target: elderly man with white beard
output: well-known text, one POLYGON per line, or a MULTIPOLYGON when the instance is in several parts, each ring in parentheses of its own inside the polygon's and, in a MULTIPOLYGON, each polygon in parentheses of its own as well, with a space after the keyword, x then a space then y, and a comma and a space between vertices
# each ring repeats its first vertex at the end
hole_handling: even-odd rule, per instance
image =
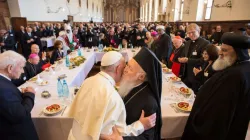
POLYGON ((250 116, 250 66, 248 50, 247 50, 250 46, 250 38, 232 33, 224 33, 222 37, 222 43, 221 49, 219 52, 219 58, 213 63, 213 69, 218 72, 210 78, 199 90, 182 137, 182 140, 245 140, 246 135, 248 127, 250 116))
POLYGON ((82 85, 70 108, 69 115, 75 119, 71 132, 70 132, 68 140, 98 140, 101 134, 112 135, 112 127, 116 126, 119 132, 124 136, 139 136, 142 132, 154 127, 156 118, 155 111, 150 114, 146 113, 145 115, 150 117, 144 117, 144 113, 143 108, 139 111, 140 115, 134 122, 129 125, 126 124, 126 112, 123 100, 118 93, 115 88, 115 83, 120 81, 123 71, 125 67, 125 60, 119 52, 111 51, 105 54, 102 59, 101 64, 101 72, 85 80, 82 85))
POLYGON ((141 110, 144 110, 146 116, 156 112, 156 120, 155 127, 143 132, 142 134, 136 137, 130 136, 119 136, 116 130, 111 136, 102 136, 102 139, 107 140, 111 140, 109 139, 116 140, 161 140, 161 129, 162 121, 160 100, 161 102, 162 79, 162 75, 161 66, 156 56, 147 48, 143 47, 134 58, 129 61, 124 71, 120 85, 119 92, 122 97, 123 97, 127 115, 126 123, 131 124, 140 118, 141 110))

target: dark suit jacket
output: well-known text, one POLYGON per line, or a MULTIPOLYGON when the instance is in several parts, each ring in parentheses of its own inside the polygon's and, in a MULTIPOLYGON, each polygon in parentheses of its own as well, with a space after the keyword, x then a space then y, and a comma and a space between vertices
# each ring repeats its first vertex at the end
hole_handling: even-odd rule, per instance
POLYGON ((59 59, 59 58, 63 58, 63 53, 60 53, 60 51, 56 49, 52 52, 52 53, 50 61, 51 64, 55 64, 53 63, 59 59))
POLYGON ((159 38, 156 42, 156 46, 155 53, 157 57, 160 61, 163 60, 168 60, 168 58, 169 58, 172 51, 172 42, 170 36, 165 33, 163 35, 159 36, 159 38))
POLYGON ((86 44, 85 40, 86 42, 86 37, 87 31, 86 33, 86 28, 81 29, 80 27, 78 31, 79 40, 83 47, 84 45, 85 47, 85 42, 86 44))
POLYGON ((32 33, 34 36, 35 44, 37 44, 39 46, 40 52, 43 52, 43 48, 42 50, 43 47, 41 42, 42 34, 41 32, 37 30, 38 31, 33 31, 32 33))
POLYGON ((0 77, 0 109, 0 135, 2 140, 38 140, 38 136, 31 118, 31 114, 30 113, 34 105, 34 99, 35 97, 33 93, 24 93, 22 94, 19 90, 12 82, 1 76, 0 77))
POLYGON ((143 30, 142 32, 138 31, 136 34, 136 45, 139 46, 143 47, 147 45, 146 44, 144 41, 146 38, 146 31, 143 30), (139 40, 137 40, 137 36, 140 36, 142 38, 139 40))
POLYGON ((28 35, 28 33, 25 33, 24 36, 24 42, 23 53, 26 58, 28 58, 29 54, 30 56, 31 50, 31 45, 35 43, 35 39, 33 34, 31 32, 31 36, 28 35), (27 41, 31 39, 34 39, 34 42, 28 43, 27 41))
POLYGON ((8 35, 6 39, 3 39, 3 41, 5 44, 2 48, 2 49, 11 50, 15 50, 15 41, 14 36, 12 36, 8 35))

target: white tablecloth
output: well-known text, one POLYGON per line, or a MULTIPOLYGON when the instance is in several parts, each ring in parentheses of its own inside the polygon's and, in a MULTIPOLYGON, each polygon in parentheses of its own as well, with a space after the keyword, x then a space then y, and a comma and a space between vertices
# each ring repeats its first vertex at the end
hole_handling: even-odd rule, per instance
POLYGON ((49 48, 49 47, 53 47, 54 45, 54 43, 56 39, 56 37, 52 36, 53 37, 49 37, 45 38, 46 37, 42 38, 41 39, 42 46, 45 46, 49 48))
MULTIPOLYGON (((64 63, 57 66, 55 73, 51 72, 44 72, 39 75, 45 80, 49 80, 49 84, 46 86, 39 86, 31 82, 27 82, 23 85, 21 87, 31 86, 35 88, 36 92, 35 105, 31 113, 32 118, 39 136, 40 140, 66 140, 69 132, 72 126, 73 118, 67 117, 67 113, 70 107, 70 101, 64 102, 58 99, 57 90, 57 77, 62 74, 66 74, 67 76, 66 80, 70 88, 71 97, 73 97, 73 91, 75 86, 79 87, 82 83, 93 66, 97 60, 101 60, 101 58, 96 58, 100 56, 98 55, 103 55, 103 53, 97 53, 92 50, 90 52, 86 52, 84 49, 83 54, 86 59, 84 63, 74 69, 70 70, 66 67, 64 63), (61 104, 67 107, 63 115, 59 114, 55 116, 46 116, 41 113, 43 109, 46 105, 50 105, 56 103, 61 104), (47 99, 42 98, 40 94, 45 90, 50 92, 52 96, 47 99)), ((187 99, 180 95, 176 92, 179 87, 186 86, 182 83, 173 83, 167 79, 170 77, 175 75, 171 74, 163 74, 163 80, 162 99, 161 103, 162 107, 162 118, 163 122, 162 131, 162 138, 170 138, 181 137, 188 117, 189 113, 176 113, 170 106, 171 103, 175 103, 178 101, 186 101, 192 104, 194 99, 193 96, 191 98, 187 99)), ((127 54, 126 56, 128 60, 134 56, 136 52, 131 52, 131 50, 123 50, 122 54, 127 54)))

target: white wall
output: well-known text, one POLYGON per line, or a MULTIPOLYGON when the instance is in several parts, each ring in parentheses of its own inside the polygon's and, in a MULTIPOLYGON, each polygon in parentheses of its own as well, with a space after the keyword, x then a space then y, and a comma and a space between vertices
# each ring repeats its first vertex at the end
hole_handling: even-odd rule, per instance
MULTIPOLYGON (((232 8, 218 8, 214 7, 212 8, 211 19, 209 20, 214 21, 218 21, 235 20, 250 20, 250 0, 232 0, 232 8)), ((229 0, 214 0, 214 4, 224 4, 229 0)))
POLYGON ((181 21, 196 21, 197 9, 198 4, 198 0, 185 0, 184 3, 184 8, 183 12, 184 10, 183 16, 183 20, 181 21))
MULTIPOLYGON (((97 22, 101 22, 103 17, 101 11, 102 13, 102 1, 100 0, 89 0, 88 10, 86 4, 87 4, 86 0, 81 0, 81 7, 79 7, 79 1, 77 0, 70 0, 70 2, 68 5, 67 0, 17 0, 19 1, 19 5, 21 16, 22 17, 26 17, 28 21, 61 21, 68 18, 66 16, 70 15, 74 16, 74 21, 77 22, 81 22, 85 21, 86 22, 90 21, 90 18, 93 17, 93 20, 97 22), (60 11, 57 13, 47 13, 47 7, 50 7, 51 11, 55 11, 61 7, 62 7, 60 11), (92 9, 92 3, 94 3, 94 12, 92 9), (96 8, 98 4, 98 14, 96 8)), ((11 9, 11 7, 8 8, 11 9)))
MULTIPOLYGON (((211 19, 207 21, 222 21, 243 20, 250 20, 250 0, 231 0, 232 2, 232 8, 221 7, 221 8, 212 7, 211 19)), ((182 21, 205 21, 206 4, 204 4, 204 0, 185 0, 184 2, 183 17, 182 21)), ((151 12, 157 13, 158 18, 153 21, 156 21, 165 20, 166 22, 168 18, 166 14, 170 13, 169 21, 171 22, 175 21, 179 19, 177 15, 179 11, 174 11, 173 13, 172 9, 177 9, 180 2, 180 0, 172 0, 172 3, 169 3, 169 0, 167 0, 167 2, 166 6, 167 6, 165 19, 160 18, 163 16, 158 16, 158 12, 162 14, 162 10, 163 5, 162 4, 159 8, 157 4, 154 11, 151 12)), ((221 5, 225 4, 228 0, 214 0, 214 4, 219 4, 221 5)), ((149 2, 149 0, 141 0, 141 6, 145 6, 146 2, 149 2)), ((141 16, 145 17, 145 13, 141 16)), ((157 2, 156 4, 158 3, 158 0, 154 0, 157 2)))

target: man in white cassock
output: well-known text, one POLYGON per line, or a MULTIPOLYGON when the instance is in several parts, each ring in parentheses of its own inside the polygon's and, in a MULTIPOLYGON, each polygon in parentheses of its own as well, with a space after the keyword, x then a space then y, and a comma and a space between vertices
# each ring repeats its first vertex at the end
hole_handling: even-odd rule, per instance
POLYGON ((112 127, 116 127, 120 134, 124 136, 138 136, 146 130, 151 128, 155 125, 156 113, 148 117, 144 117, 144 111, 142 110, 141 118, 138 118, 139 120, 127 126, 126 121, 126 112, 123 100, 116 90, 115 87, 115 83, 120 81, 122 74, 126 64, 124 59, 121 54, 117 52, 112 51, 105 54, 102 59, 101 64, 101 72, 92 77, 85 80, 75 98, 70 109, 69 114, 70 117, 74 117, 73 127, 72 128, 69 135, 68 140, 99 140, 100 134, 111 135, 112 133, 112 127))

